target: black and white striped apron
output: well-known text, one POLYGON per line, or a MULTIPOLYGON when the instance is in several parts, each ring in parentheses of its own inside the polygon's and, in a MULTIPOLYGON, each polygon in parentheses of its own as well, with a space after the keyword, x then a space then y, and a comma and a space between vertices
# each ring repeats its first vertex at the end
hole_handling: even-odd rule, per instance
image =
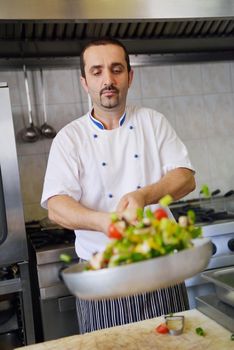
POLYGON ((97 330, 130 323, 152 318, 171 313, 183 311, 189 309, 188 298, 186 288, 184 283, 171 287, 152 292, 143 293, 143 294, 114 299, 93 301, 80 299, 76 300, 77 315, 80 334, 97 330))

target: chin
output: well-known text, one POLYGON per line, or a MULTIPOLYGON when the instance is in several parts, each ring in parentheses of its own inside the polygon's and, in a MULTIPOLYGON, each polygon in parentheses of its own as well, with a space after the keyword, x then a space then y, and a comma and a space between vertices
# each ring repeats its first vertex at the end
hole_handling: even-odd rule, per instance
POLYGON ((119 101, 114 102, 108 101, 110 102, 101 103, 101 106, 107 109, 111 109, 116 107, 119 106, 119 101))

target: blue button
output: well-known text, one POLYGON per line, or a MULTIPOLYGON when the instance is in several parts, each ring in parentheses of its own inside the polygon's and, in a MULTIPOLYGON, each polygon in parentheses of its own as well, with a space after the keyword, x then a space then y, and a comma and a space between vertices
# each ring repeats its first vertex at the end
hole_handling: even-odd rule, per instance
POLYGON ((131 125, 129 128, 132 130, 134 127, 131 125))
POLYGON ((138 154, 135 154, 134 157, 137 158, 139 157, 138 154))
POLYGON ((94 134, 93 137, 96 138, 99 136, 96 134, 94 134))
POLYGON ((138 184, 137 189, 140 189, 142 187, 139 185, 138 184))
POLYGON ((108 196, 109 198, 113 198, 113 194, 110 193, 108 196))
POLYGON ((102 166, 106 166, 107 164, 104 162, 102 162, 102 166))

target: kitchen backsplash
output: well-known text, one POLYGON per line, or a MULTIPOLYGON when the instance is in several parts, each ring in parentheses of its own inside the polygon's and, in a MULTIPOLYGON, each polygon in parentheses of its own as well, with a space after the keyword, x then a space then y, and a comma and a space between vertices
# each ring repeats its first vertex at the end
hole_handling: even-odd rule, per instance
MULTIPOLYGON (((219 188, 224 193, 234 187, 234 162, 233 158, 234 140, 234 62, 227 62, 154 66, 155 67, 134 67, 134 81, 128 96, 128 103, 153 108, 163 113, 168 119, 187 147, 196 172, 197 189, 186 198, 197 197, 202 184, 207 183, 212 190, 219 188)), ((28 125, 27 103, 22 69, 12 71, 0 71, 0 81, 6 81, 10 87, 10 91, 15 131, 25 217, 25 221, 41 219, 46 216, 47 212, 39 206, 46 166, 51 140, 42 139, 34 143, 22 143, 19 137, 19 131, 28 125)), ((79 83, 80 70, 73 68, 50 68, 44 70, 48 122, 58 131, 69 122, 85 113, 88 109, 88 100, 79 83)), ((30 95, 34 123, 38 126, 43 125, 42 99, 39 69, 28 72, 30 95)))

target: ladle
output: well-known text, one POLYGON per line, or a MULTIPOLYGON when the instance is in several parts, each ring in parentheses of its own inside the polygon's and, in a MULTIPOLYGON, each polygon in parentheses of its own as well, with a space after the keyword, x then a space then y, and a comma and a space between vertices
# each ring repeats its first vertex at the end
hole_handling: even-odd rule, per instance
POLYGON ((40 133, 37 127, 34 126, 32 119, 32 111, 30 99, 29 90, 27 73, 25 64, 24 66, 23 64, 24 79, 26 92, 27 101, 28 113, 29 126, 22 130, 21 133, 21 137, 24 142, 34 142, 38 140, 40 136, 40 133))
POLYGON ((44 70, 40 69, 41 83, 42 88, 42 92, 43 108, 44 122, 41 127, 40 130, 42 135, 47 138, 54 138, 56 134, 56 132, 54 128, 47 123, 47 113, 46 109, 45 92, 44 79, 43 75, 43 71, 44 70))

